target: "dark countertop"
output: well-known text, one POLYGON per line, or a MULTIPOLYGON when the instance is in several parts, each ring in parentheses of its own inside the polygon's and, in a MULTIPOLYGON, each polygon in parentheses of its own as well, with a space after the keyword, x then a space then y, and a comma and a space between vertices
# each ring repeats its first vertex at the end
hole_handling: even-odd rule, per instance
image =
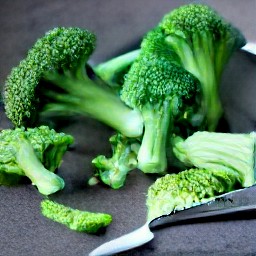
MULTIPOLYGON (((75 150, 67 153, 58 173, 65 179, 66 185, 64 190, 51 197, 57 201, 79 209, 107 212, 113 215, 113 222, 102 235, 89 235, 72 231, 41 216, 39 207, 42 196, 29 184, 11 188, 0 186, 0 256, 44 256, 49 255, 60 256, 87 255, 90 251, 104 242, 131 231, 145 223, 146 216, 145 197, 148 186, 152 183, 152 179, 138 171, 132 172, 129 176, 125 187, 117 191, 109 189, 103 186, 87 187, 85 182, 92 172, 91 160, 98 154, 103 154, 109 151, 108 139, 112 131, 107 127, 95 121, 82 118, 65 127, 64 131, 72 133, 76 140, 75 150)), ((0 85, 3 83, 12 66, 16 65, 36 39, 54 26, 80 26, 94 31, 98 38, 98 47, 92 57, 92 63, 98 63, 138 45, 140 37, 157 23, 166 12, 177 6, 192 1, 176 0, 169 1, 159 0, 111 0, 105 1, 101 0, 36 0, 12 1, 2 0, 0 11, 0 22, 1 26, 0 35, 0 85)), ((236 220, 184 225, 166 228, 156 231, 154 240, 146 245, 121 255, 206 255, 256 255, 256 220, 236 220)), ((255 103, 256 89, 254 85, 256 81, 255 63, 244 54, 239 53, 233 57, 224 74, 221 89, 223 101, 232 132, 247 132, 255 129, 256 119, 255 103)), ((241 1, 237 0, 209 0, 204 2, 210 4, 243 31, 248 40, 256 42, 256 33, 254 16, 256 7, 256 0, 241 1)), ((0 128, 11 127, 1 108, 0 115, 0 128)))

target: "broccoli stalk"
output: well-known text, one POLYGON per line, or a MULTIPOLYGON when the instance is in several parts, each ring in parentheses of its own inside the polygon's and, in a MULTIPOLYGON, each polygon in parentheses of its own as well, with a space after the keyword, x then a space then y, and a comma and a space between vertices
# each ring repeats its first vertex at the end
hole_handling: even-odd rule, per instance
POLYGON ((71 208, 53 201, 46 199, 41 202, 41 211, 44 216, 54 221, 64 225, 73 230, 81 232, 92 233, 97 233, 101 229, 107 227, 112 221, 111 215, 104 213, 98 213, 83 211, 76 209, 71 208))
POLYGON ((29 178, 41 194, 48 195, 54 193, 59 190, 63 189, 65 183, 62 178, 55 174, 54 171, 60 166, 62 158, 68 147, 73 141, 73 137, 62 133, 57 133, 53 130, 51 130, 46 126, 42 126, 37 128, 25 130, 24 128, 16 128, 15 130, 9 129, 3 130, 0 134, 0 175, 1 185, 13 185, 19 181, 19 177, 25 176, 29 178))
POLYGON ((215 11, 206 5, 198 4, 188 4, 175 9, 169 13, 165 15, 159 25, 166 37, 165 41, 174 52, 179 56, 181 65, 199 79, 201 84, 203 97, 202 102, 202 113, 206 118, 206 128, 210 131, 214 131, 218 124, 219 119, 223 114, 223 110, 219 94, 219 86, 223 70, 234 52, 245 44, 245 39, 239 30, 234 27, 215 11))
POLYGON ((78 28, 66 28, 60 27, 47 32, 43 37, 38 39, 34 45, 29 51, 26 57, 17 67, 13 68, 5 83, 4 94, 5 111, 9 119, 13 122, 15 126, 33 126, 40 116, 59 115, 81 114, 90 116, 108 125, 129 137, 136 137, 141 135, 143 130, 143 122, 140 113, 130 108, 124 104, 110 87, 95 79, 96 81, 90 78, 87 72, 87 61, 94 50, 96 40, 94 35, 88 31, 78 28))
POLYGON ((28 177, 32 182, 32 184, 36 186, 38 190, 41 194, 48 195, 53 193, 59 190, 64 188, 65 183, 63 179, 54 173, 46 169, 37 157, 32 146, 28 140, 23 136, 19 136, 16 141, 17 145, 16 150, 17 148, 16 155, 16 163, 20 169, 24 172, 24 175, 28 177))
POLYGON ((239 181, 244 188, 253 185, 255 182, 254 163, 255 147, 255 133, 243 134, 220 133, 203 131, 194 133, 193 135, 184 140, 180 137, 173 138, 173 152, 178 159, 187 166, 190 167, 194 166, 202 169, 203 168, 209 170, 216 169, 220 169, 224 171, 236 173, 239 178, 239 181))
POLYGON ((90 184, 93 180, 93 178, 100 179, 104 183, 114 189, 118 189, 124 186, 128 173, 137 167, 137 156, 138 150, 140 146, 138 141, 135 139, 131 139, 126 137, 121 134, 116 134, 110 137, 110 141, 112 148, 113 154, 111 158, 108 158, 102 155, 97 156, 96 158, 91 161, 96 168, 96 172, 94 177, 88 181, 90 184))
POLYGON ((221 194, 232 191, 241 187, 239 180, 239 175, 234 171, 227 172, 227 171, 220 169, 190 169, 174 174, 167 174, 164 176, 157 179, 148 189, 146 202, 147 208, 147 219, 150 221, 163 215, 167 215, 177 210, 177 211, 189 208, 195 205, 206 202, 221 194))
POLYGON ((141 54, 133 64, 126 76, 121 95, 121 99, 128 105, 135 109, 138 109, 142 114, 145 127, 140 148, 138 154, 138 168, 146 173, 165 173, 167 167, 166 150, 166 144, 168 133, 173 130, 173 125, 175 117, 183 114, 189 101, 193 104, 193 99, 197 93, 199 85, 197 79, 195 78, 183 68, 177 66, 163 56, 157 58, 152 54, 152 49, 144 47, 147 49, 142 48, 141 54))
POLYGON ((127 73, 130 67, 135 60, 138 56, 140 52, 140 49, 137 49, 118 56, 111 59, 105 62, 101 63, 94 67, 93 68, 94 72, 109 85, 119 91, 121 86, 123 85, 124 79, 125 74, 127 73))

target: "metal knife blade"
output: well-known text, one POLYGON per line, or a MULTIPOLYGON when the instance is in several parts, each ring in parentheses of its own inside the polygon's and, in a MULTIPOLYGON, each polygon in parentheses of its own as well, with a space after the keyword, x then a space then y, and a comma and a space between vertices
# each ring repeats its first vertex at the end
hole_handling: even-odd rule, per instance
MULTIPOLYGON (((233 219, 238 218, 248 218, 249 213, 256 212, 256 185, 250 187, 227 193, 217 197, 216 198, 205 203, 201 204, 179 211, 173 212, 168 215, 161 216, 151 221, 147 222, 141 227, 132 232, 103 244, 91 252, 88 256, 105 256, 124 251, 140 246, 148 242, 154 238, 154 233, 150 230, 161 227, 164 225, 175 225, 190 222, 199 222, 204 220, 211 221, 217 217, 221 219, 225 217, 229 217, 233 219)), ((252 217, 256 218, 256 214, 252 217)))
POLYGON ((252 42, 247 42, 241 49, 241 50, 249 53, 253 55, 256 55, 256 43, 252 42))

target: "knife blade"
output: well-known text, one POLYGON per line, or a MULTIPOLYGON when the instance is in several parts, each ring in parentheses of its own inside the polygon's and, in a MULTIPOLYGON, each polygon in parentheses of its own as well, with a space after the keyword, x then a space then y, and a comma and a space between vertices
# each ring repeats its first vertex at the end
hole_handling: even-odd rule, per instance
POLYGON ((224 194, 206 202, 183 210, 171 212, 170 214, 161 216, 153 220, 147 222, 141 227, 132 232, 110 241, 103 244, 91 252, 88 256, 103 256, 112 255, 115 253, 122 252, 142 245, 150 241, 154 238, 153 230, 168 225, 175 225, 187 223, 193 223, 205 221, 212 221, 217 218, 220 219, 230 218, 234 219, 239 218, 256 218, 250 214, 256 212, 256 185, 253 186, 224 194))

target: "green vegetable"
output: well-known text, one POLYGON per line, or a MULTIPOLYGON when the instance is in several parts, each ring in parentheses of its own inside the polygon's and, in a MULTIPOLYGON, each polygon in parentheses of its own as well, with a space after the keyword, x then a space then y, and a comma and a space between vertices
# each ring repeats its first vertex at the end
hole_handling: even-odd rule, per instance
POLYGON ((203 131, 194 133, 193 135, 184 140, 177 136, 173 141, 173 149, 174 153, 179 160, 187 166, 192 167, 194 166, 199 168, 203 168, 209 170, 220 169, 224 171, 237 173, 240 182, 243 187, 247 187, 253 185, 255 182, 254 166, 255 162, 254 158, 255 154, 255 133, 253 132, 246 134, 242 134, 220 133, 203 131))
POLYGON ((166 143, 169 133, 173 128, 174 119, 179 116, 184 114, 187 105, 192 102, 198 91, 199 85, 197 79, 184 69, 172 63, 169 59, 164 56, 157 58, 150 54, 153 50, 146 47, 141 50, 142 52, 133 64, 126 76, 121 95, 121 99, 130 107, 141 112, 144 122, 144 132, 141 145, 138 154, 138 168, 146 173, 164 173, 167 167, 166 152, 166 143))
POLYGON ((190 169, 177 173, 179 174, 168 174, 158 179, 150 186, 148 190, 146 203, 148 211, 148 215, 147 217, 149 221, 155 218, 172 213, 173 211, 177 211, 194 206, 195 205, 206 202, 221 194, 240 188, 241 186, 239 179, 239 175, 234 171, 229 171, 218 169, 214 170, 202 169, 190 169))
POLYGON ((60 166, 62 158, 69 145, 73 143, 73 137, 62 133, 58 133, 50 129, 46 126, 42 126, 37 128, 31 128, 26 130, 23 128, 10 129, 2 130, 0 134, 0 179, 1 185, 13 185, 17 183, 22 176, 27 176, 42 194, 48 195, 60 190, 64 187, 64 180, 53 172, 60 166))
POLYGON ((98 79, 90 78, 89 69, 87 62, 95 47, 96 36, 89 31, 74 27, 68 28, 58 27, 46 33, 43 37, 38 39, 34 45, 28 52, 27 56, 17 67, 13 68, 5 83, 4 92, 4 96, 5 110, 8 117, 16 126, 31 126, 35 124, 40 116, 62 115, 67 116, 74 114, 88 115, 110 126, 127 136, 132 137, 136 137, 142 135, 143 125, 140 113, 131 109, 125 105, 111 88, 98 79))
POLYGON ((241 32, 222 17, 217 12, 207 5, 199 4, 188 4, 175 9, 165 15, 159 25, 165 35, 165 43, 168 44, 172 51, 176 53, 180 60, 181 65, 188 71, 198 78, 201 84, 203 97, 202 104, 203 115, 206 115, 206 125, 205 129, 211 131, 215 131, 219 120, 223 113, 223 109, 219 95, 219 87, 221 76, 225 66, 234 52, 245 44, 245 39, 241 32))
POLYGON ((113 58, 105 62, 101 63, 94 67, 93 68, 94 72, 102 79, 113 88, 114 88, 119 92, 123 84, 125 75, 128 71, 130 67, 135 60, 138 56, 140 52, 140 48, 123 54, 119 56, 113 58))
POLYGON ((127 175, 130 171, 134 170, 137 166, 137 153, 140 146, 138 141, 134 139, 130 139, 125 137, 121 134, 116 134, 110 137, 110 141, 112 148, 113 154, 111 158, 107 158, 106 156, 102 155, 96 157, 92 162, 96 168, 95 177, 99 179, 104 183, 115 189, 121 188, 125 183, 127 175))
POLYGON ((66 226, 72 230, 89 233, 94 233, 98 232, 102 228, 108 226, 112 221, 111 215, 103 213, 95 213, 71 208, 50 200, 46 199, 41 202, 41 211, 44 216, 54 221, 66 226))

